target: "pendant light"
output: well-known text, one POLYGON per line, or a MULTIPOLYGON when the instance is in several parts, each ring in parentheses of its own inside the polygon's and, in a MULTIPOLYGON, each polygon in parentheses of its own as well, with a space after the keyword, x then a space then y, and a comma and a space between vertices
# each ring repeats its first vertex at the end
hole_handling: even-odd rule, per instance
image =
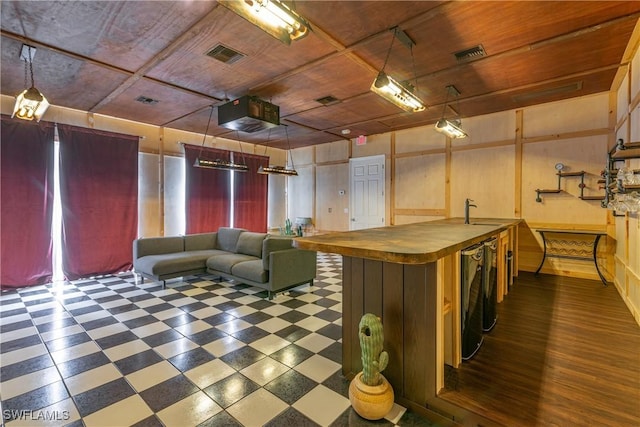
POLYGON ((209 117, 200 151, 197 158, 195 160, 193 166, 200 168, 224 170, 230 170, 238 172, 245 172, 249 169, 246 164, 240 164, 221 159, 208 159, 202 158, 202 149, 204 146, 212 117, 214 105, 212 105, 209 117))
POLYGON ((22 46, 20 58, 25 62, 24 67, 24 82, 25 90, 17 96, 12 116, 25 120, 36 120, 38 123, 48 108, 50 104, 41 92, 35 88, 32 62, 37 48, 24 44, 22 46), (30 71, 31 87, 27 88, 27 71, 30 71))
MULTIPOLYGON (((393 37, 382 68, 378 75, 372 84, 370 90, 404 110, 410 112, 419 112, 425 110, 426 106, 422 100, 414 93, 415 88, 407 82, 401 82, 385 73, 385 69, 392 49, 394 40, 397 38, 410 49, 412 60, 414 59, 412 48, 415 42, 402 30, 397 26, 393 28, 393 37)), ((415 60, 414 63, 414 79, 418 80, 415 74, 415 60)))
MULTIPOLYGON (((446 119, 445 116, 446 108, 448 104, 449 96, 451 94, 455 96, 457 103, 460 92, 453 85, 449 85, 446 87, 447 93, 441 119, 435 124, 435 130, 453 139, 464 138, 468 136, 466 132, 461 127, 461 121, 459 118, 450 120, 446 119)), ((459 114, 459 106, 458 108, 457 114, 459 114)))
POLYGON ((217 2, 226 7, 272 36, 284 43, 290 45, 292 41, 298 40, 306 36, 309 32, 310 27, 308 22, 283 2, 278 0, 218 0, 217 2))
MULTIPOLYGON (((290 169, 286 168, 286 166, 267 166, 269 167, 260 166, 257 173, 262 174, 284 175, 287 176, 299 176, 295 168, 293 161, 288 133, 288 126, 284 124, 288 147, 288 151, 291 161, 292 168, 290 169)), ((270 132, 268 138, 268 140, 270 136, 270 132)))

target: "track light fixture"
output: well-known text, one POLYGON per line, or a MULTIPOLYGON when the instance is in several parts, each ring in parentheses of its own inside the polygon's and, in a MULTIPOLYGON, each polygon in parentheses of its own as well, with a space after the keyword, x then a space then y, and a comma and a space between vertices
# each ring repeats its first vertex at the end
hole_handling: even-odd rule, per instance
POLYGON ((238 172, 247 172, 249 167, 245 164, 239 164, 219 159, 213 160, 203 159, 199 157, 195 161, 193 166, 195 167, 213 169, 226 170, 230 170, 238 172))
POLYGON ((202 152, 202 147, 204 147, 209 127, 211 122, 214 106, 212 105, 207 125, 205 131, 200 151, 198 156, 195 160, 193 165, 194 167, 212 169, 226 170, 230 170, 238 172, 245 172, 248 170, 248 166, 245 164, 238 164, 230 161, 218 159, 213 160, 201 158, 202 152))
MULTIPOLYGON (((288 147, 288 152, 290 156, 292 168, 290 169, 286 168, 286 166, 270 166, 266 167, 260 166, 257 173, 262 174, 269 174, 291 176, 298 176, 298 174, 293 163, 293 157, 292 157, 287 125, 284 124, 288 147)), ((270 132, 269 135, 270 138, 270 132)), ((266 152, 266 146, 265 149, 266 152)))
MULTIPOLYGON (((466 132, 461 127, 461 119, 457 119, 449 120, 445 118, 446 107, 448 106, 449 95, 454 95, 457 102, 460 92, 452 84, 446 87, 447 91, 447 95, 443 109, 442 117, 435 125, 435 130, 453 139, 464 138, 468 136, 466 132)), ((459 107, 457 113, 459 115, 459 107)))
POLYGON ((382 69, 372 84, 370 90, 404 110, 410 112, 416 112, 423 111, 426 107, 423 101, 414 93, 415 89, 412 85, 406 82, 400 82, 388 75, 384 71, 392 49, 393 43, 396 38, 410 49, 412 60, 414 63, 414 79, 417 81, 415 74, 415 63, 412 48, 415 43, 403 30, 396 26, 392 30, 394 34, 384 63, 382 69))
POLYGON ((46 98, 42 94, 39 90, 35 88, 34 81, 32 61, 36 51, 35 47, 23 44, 22 46, 20 58, 25 62, 24 67, 24 82, 25 90, 17 96, 12 116, 25 120, 35 120, 39 122, 42 117, 50 105, 46 98), (27 71, 30 70, 31 87, 27 89, 27 71))
POLYGON ((270 166, 266 167, 260 166, 257 173, 262 174, 272 174, 279 175, 294 176, 298 176, 297 170, 293 169, 288 169, 283 166, 270 166))
POLYGON ((292 40, 298 40, 304 37, 308 34, 310 28, 308 22, 280 0, 219 0, 218 2, 261 29, 289 46, 292 40))

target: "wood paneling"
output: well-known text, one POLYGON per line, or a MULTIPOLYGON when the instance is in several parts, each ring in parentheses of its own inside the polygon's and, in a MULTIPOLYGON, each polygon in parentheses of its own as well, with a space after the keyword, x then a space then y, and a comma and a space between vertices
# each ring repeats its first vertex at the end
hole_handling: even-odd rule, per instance
MULTIPOLYGON (((384 263, 383 270, 383 309, 382 318, 385 337, 400 337, 404 336, 403 312, 403 289, 402 284, 404 280, 404 270, 402 264, 384 263)), ((404 391, 402 385, 404 366, 405 361, 403 347, 398 341, 386 339, 385 348, 389 355, 389 365, 383 373, 386 378, 393 384, 397 385, 393 392, 399 395, 403 395, 404 391)))
POLYGON ((437 273, 436 262, 418 265, 404 265, 344 256, 343 267, 343 374, 348 377, 352 377, 362 369, 360 354, 358 332, 358 324, 361 317, 366 311, 380 316, 383 320, 385 339, 384 349, 389 353, 390 361, 388 371, 382 372, 393 386, 396 397, 426 408, 427 400, 436 396, 436 357, 437 328, 441 327, 441 319, 437 319, 437 273))

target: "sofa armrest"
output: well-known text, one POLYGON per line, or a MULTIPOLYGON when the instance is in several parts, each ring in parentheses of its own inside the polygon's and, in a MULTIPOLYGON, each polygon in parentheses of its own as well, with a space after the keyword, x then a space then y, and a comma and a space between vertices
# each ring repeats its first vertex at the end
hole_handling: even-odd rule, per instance
POLYGON ((292 248, 292 238, 284 236, 267 236, 263 241, 262 246, 262 250, 263 270, 270 270, 270 254, 275 251, 286 250, 292 248))
POLYGON ((312 281, 316 276, 316 269, 317 253, 312 251, 293 248, 284 250, 272 252, 270 258, 270 268, 269 275, 272 291, 276 291, 294 285, 312 281))
POLYGON ((166 237, 161 237, 141 238, 133 241, 133 260, 149 255, 157 255, 184 251, 184 240, 183 236, 170 236, 166 237))

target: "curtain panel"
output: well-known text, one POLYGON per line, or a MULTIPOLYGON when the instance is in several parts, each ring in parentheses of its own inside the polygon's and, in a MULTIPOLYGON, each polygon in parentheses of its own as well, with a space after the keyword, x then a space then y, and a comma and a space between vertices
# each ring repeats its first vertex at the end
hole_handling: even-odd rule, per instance
POLYGON ((0 289, 38 285, 50 282, 52 278, 52 224, 54 181, 54 124, 47 122, 27 122, 1 115, 0 176, 0 251, 2 255, 0 262, 0 289))
POLYGON ((185 158, 185 201, 186 233, 190 234, 217 231, 219 227, 229 226, 230 222, 230 171, 193 167, 197 158, 229 161, 230 151, 184 144, 185 158))
POLYGON ((269 157, 259 155, 234 153, 237 159, 247 164, 249 170, 245 173, 235 173, 234 178, 234 227, 244 228, 250 231, 263 232, 267 232, 267 207, 268 185, 268 175, 258 174, 257 171, 260 166, 268 167, 269 163, 269 157))
POLYGON ((111 274, 132 269, 132 242, 137 237, 138 207, 138 137, 59 124, 60 154, 60 192, 62 208, 62 219, 63 271, 68 281, 98 275, 111 274))

